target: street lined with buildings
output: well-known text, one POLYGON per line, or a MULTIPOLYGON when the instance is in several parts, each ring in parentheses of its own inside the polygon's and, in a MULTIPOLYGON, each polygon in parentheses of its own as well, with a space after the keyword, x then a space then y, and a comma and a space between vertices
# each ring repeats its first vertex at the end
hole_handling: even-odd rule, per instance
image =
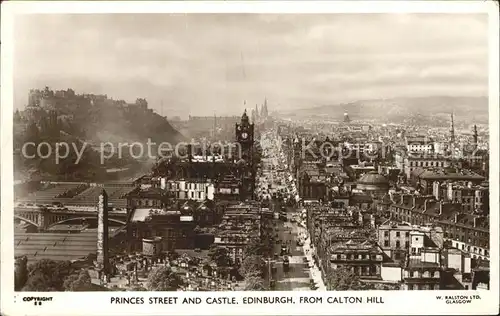
MULTIPOLYGON (((475 125, 470 136, 456 135, 453 115, 448 131, 426 135, 405 130, 405 126, 357 122, 349 115, 341 122, 324 125, 282 120, 269 116, 266 99, 259 110, 252 110, 250 117, 245 110, 235 125, 225 123, 213 129, 212 138, 202 140, 215 143, 220 133, 226 135, 230 126, 237 146, 229 143, 215 152, 207 153, 203 142, 188 143, 173 157, 157 159, 149 172, 129 181, 49 181, 34 179, 16 184, 15 212, 16 242, 15 252, 19 268, 31 264, 70 264, 77 273, 87 273, 93 285, 118 290, 153 289, 158 271, 176 276, 169 290, 320 290, 383 289, 387 290, 484 289, 489 287, 489 156, 486 139, 481 139, 475 125), (238 156, 231 155, 233 146, 242 148, 238 156), (472 146, 461 146, 468 141, 472 146)), ((29 280, 19 288, 35 289, 29 280)))

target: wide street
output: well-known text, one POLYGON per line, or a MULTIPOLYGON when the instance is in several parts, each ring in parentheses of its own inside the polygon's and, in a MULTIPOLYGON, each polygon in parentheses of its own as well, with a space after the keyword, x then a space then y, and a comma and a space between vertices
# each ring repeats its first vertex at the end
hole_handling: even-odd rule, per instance
MULTIPOLYGON (((259 183, 259 194, 261 199, 271 199, 271 209, 276 213, 285 212, 287 217, 286 222, 284 219, 274 220, 278 224, 275 226, 276 242, 274 245, 274 257, 269 263, 269 269, 274 266, 272 277, 276 282, 274 290, 280 291, 311 290, 310 280, 311 280, 310 270, 305 259, 303 247, 296 244, 299 239, 299 228, 297 222, 291 220, 297 211, 294 207, 288 206, 281 211, 281 201, 284 196, 289 199, 293 198, 292 188, 288 178, 290 176, 284 167, 285 162, 283 158, 280 154, 279 148, 271 133, 267 134, 262 136, 267 140, 262 143, 265 152, 262 161, 262 171, 259 183), (283 264, 283 257, 281 254, 281 248, 283 244, 289 247, 289 252, 287 255, 289 259, 289 268, 285 271, 283 264)), ((266 279, 267 283, 271 280, 266 279)))
POLYGON ((290 222, 292 217, 290 213, 286 213, 288 218, 286 222, 280 221, 277 231, 278 231, 278 240, 281 240, 281 243, 275 245, 275 253, 280 254, 282 244, 287 244, 290 248, 289 258, 290 262, 288 271, 285 271, 283 265, 281 255, 279 261, 276 265, 277 269, 276 273, 274 277, 276 281, 276 290, 280 291, 301 290, 310 290, 310 284, 309 269, 307 265, 304 261, 304 255, 302 247, 297 245, 296 243, 299 238, 297 224, 290 222))

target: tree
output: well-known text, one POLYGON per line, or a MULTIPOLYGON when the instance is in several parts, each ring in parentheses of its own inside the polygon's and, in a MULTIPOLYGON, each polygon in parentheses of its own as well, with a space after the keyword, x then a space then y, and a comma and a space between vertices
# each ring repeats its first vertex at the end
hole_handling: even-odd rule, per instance
POLYGON ((27 127, 25 134, 25 141, 28 142, 33 142, 37 144, 39 143, 40 139, 40 131, 35 122, 30 122, 27 127))
POLYGON ((330 271, 326 276, 326 282, 327 290, 332 291, 348 291, 365 290, 369 287, 359 280, 359 276, 355 274, 350 268, 346 267, 342 267, 330 271))
POLYGON ((256 277, 252 277, 245 280, 244 290, 247 291, 259 291, 266 290, 265 286, 264 285, 264 281, 262 278, 256 277))
POLYGON ((258 255, 259 256, 268 256, 272 255, 274 241, 274 237, 271 235, 266 238, 262 241, 261 241, 257 238, 252 239, 245 247, 243 251, 243 260, 248 256, 258 255))
POLYGON ((61 291, 61 289, 54 286, 52 285, 54 284, 50 278, 46 275, 39 273, 32 275, 28 278, 28 280, 22 289, 22 291, 37 292, 42 292, 61 291))
POLYGON ((15 290, 17 291, 21 290, 26 283, 28 278, 28 265, 27 263, 28 261, 26 256, 24 256, 20 258, 16 258, 15 263, 15 290))
POLYGON ((256 255, 252 255, 245 258, 242 263, 239 270, 240 274, 246 279, 247 278, 257 277, 262 278, 264 274, 265 263, 261 256, 256 255))
POLYGON ((89 274, 86 270, 82 270, 78 273, 75 273, 68 276, 64 281, 63 288, 64 286, 65 291, 90 291, 92 287, 91 278, 89 274))
POLYGON ((218 267, 226 267, 230 265, 231 263, 231 259, 230 259, 228 250, 226 248, 217 246, 216 245, 212 245, 212 247, 210 247, 208 255, 210 259, 214 262, 215 262, 218 267))
POLYGON ((386 284, 376 283, 374 284, 368 284, 367 286, 369 290, 382 290, 386 291, 393 290, 400 290, 400 285, 398 284, 386 284))
POLYGON ((29 274, 28 279, 22 290, 25 291, 64 291, 64 286, 63 286, 65 278, 73 272, 73 269, 69 261, 56 261, 48 259, 43 259, 31 265, 28 267, 29 274))
POLYGON ((148 290, 153 291, 175 291, 180 288, 183 284, 183 282, 179 275, 176 274, 170 267, 166 266, 161 266, 151 271, 148 276, 148 280, 147 284, 148 290))
POLYGON ((22 117, 18 109, 14 112, 13 119, 14 123, 20 123, 22 121, 22 117))

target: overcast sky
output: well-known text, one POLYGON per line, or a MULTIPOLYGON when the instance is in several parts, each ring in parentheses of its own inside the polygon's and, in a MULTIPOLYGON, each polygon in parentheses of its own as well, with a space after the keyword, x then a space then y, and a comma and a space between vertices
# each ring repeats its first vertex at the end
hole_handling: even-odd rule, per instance
POLYGON ((400 14, 312 14, 308 15, 206 14, 175 15, 163 14, 121 15, 113 14, 89 14, 85 15, 49 15, 27 16, 17 19, 15 33, 15 92, 16 108, 25 105, 29 88, 49 86, 56 89, 73 88, 78 93, 105 93, 114 98, 132 102, 138 97, 145 97, 153 108, 159 109, 163 99, 163 115, 189 115, 238 114, 244 109, 243 100, 252 108, 267 96, 270 110, 287 107, 302 108, 373 98, 444 95, 461 96, 486 96, 488 86, 488 32, 486 15, 400 14))

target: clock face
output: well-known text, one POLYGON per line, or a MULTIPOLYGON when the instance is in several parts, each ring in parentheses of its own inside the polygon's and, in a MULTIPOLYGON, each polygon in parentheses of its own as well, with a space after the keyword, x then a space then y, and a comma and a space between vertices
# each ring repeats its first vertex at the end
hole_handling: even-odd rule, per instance
POLYGON ((247 139, 248 137, 248 133, 244 132, 241 134, 241 135, 243 139, 247 139))

